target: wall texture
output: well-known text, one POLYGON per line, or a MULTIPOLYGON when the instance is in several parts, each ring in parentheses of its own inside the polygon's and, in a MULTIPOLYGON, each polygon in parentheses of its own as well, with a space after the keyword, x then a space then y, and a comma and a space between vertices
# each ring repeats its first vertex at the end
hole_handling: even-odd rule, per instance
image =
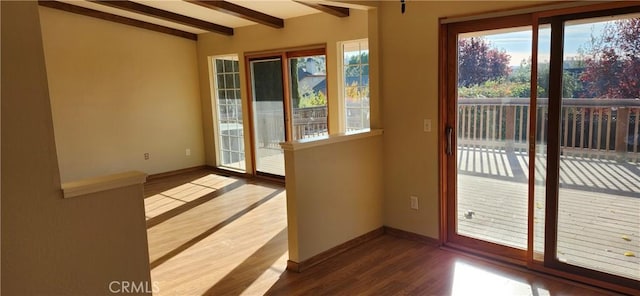
POLYGON ((288 174, 286 183, 289 244, 289 260, 299 263, 322 252, 379 228, 383 226, 382 215, 383 186, 382 157, 382 134, 363 138, 292 151, 285 149, 286 169, 288 174))
POLYGON ((129 170, 137 170, 152 174, 175 170, 204 164, 204 151, 196 53, 196 43, 190 40, 43 7, 39 7, 41 23, 61 177, 63 182, 129 170), (150 153, 150 160, 144 160, 144 153, 150 153), (191 155, 186 157, 186 149, 191 149, 191 155))
MULTIPOLYGON (((238 54, 240 59, 240 70, 243 113, 248 114, 248 103, 247 84, 244 59, 244 54, 250 52, 288 49, 297 47, 322 44, 326 45, 329 101, 329 117, 338 116, 337 62, 337 41, 343 41, 367 38, 368 30, 368 15, 366 11, 353 11, 348 18, 340 18, 326 14, 314 14, 286 20, 284 29, 276 29, 260 25, 237 28, 234 36, 226 36, 211 33, 199 35, 198 46, 198 64, 200 68, 200 74, 199 78, 202 101, 202 112, 206 158, 206 164, 215 165, 215 143, 213 128, 213 109, 211 91, 210 71, 207 58, 211 56, 230 54, 238 54)), ((337 124, 331 124, 330 128, 333 132, 338 130, 337 124)), ((249 122, 245 119, 244 124, 245 131, 249 130, 249 122)), ((245 132, 245 143, 249 143, 249 133, 245 132)), ((248 166, 246 170, 251 171, 252 167, 248 166)), ((331 122, 336 123, 337 119, 331 122)))
POLYGON ((379 2, 381 97, 384 134, 384 178, 385 182, 384 223, 388 226, 435 238, 439 237, 439 212, 438 129, 445 128, 436 124, 438 120, 438 44, 439 18, 468 15, 520 7, 530 6, 537 3, 532 2, 496 1, 457 1, 453 2, 431 1, 409 1, 406 6, 406 13, 401 15, 399 4, 391 2, 379 2), (420 209, 416 212, 409 208, 409 195, 419 196, 420 209), (433 125, 432 132, 428 133, 423 132, 423 119, 432 119, 433 125))
POLYGON ((141 186, 131 186, 111 191, 70 199, 63 199, 57 161, 53 126, 37 4, 33 2, 1 1, 2 82, 1 146, 1 219, 2 295, 109 295, 108 284, 112 280, 150 281, 146 235, 146 230, 141 186))

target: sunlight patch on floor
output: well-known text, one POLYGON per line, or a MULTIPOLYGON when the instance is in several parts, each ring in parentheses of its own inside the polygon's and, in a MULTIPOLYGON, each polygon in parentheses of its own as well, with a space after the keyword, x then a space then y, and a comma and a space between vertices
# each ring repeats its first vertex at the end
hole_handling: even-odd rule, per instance
MULTIPOLYGON (((226 288, 222 282, 229 277, 243 276, 247 277, 248 284, 244 292, 248 294, 263 294, 279 277, 278 271, 285 269, 288 256, 286 249, 286 238, 284 244, 284 254, 280 253, 274 258, 275 262, 263 271, 247 270, 246 262, 251 262, 257 253, 276 236, 284 230, 286 235, 286 219, 281 218, 286 215, 286 193, 282 191, 277 195, 233 220, 172 257, 151 270, 152 281, 159 283, 160 291, 154 295, 201 295, 214 287, 221 285, 226 288)), ((218 204, 212 212, 190 213, 184 212, 193 219, 199 216, 198 222, 209 220, 207 229, 229 219, 258 200, 276 192, 274 189, 252 185, 244 185, 191 210, 204 209, 206 204, 213 202, 218 204), (230 207, 223 213, 215 213, 223 207, 230 207), (220 215, 213 221, 210 216, 220 215), (233 204, 241 207, 229 206, 233 204)), ((153 241, 160 242, 164 240, 170 240, 170 236, 180 236, 182 241, 193 238, 202 233, 203 227, 182 222, 178 216, 150 229, 150 249, 154 248, 153 241), (156 232, 165 227, 164 231, 171 231, 166 236, 156 232), (184 228, 194 226, 201 229, 196 232, 184 228)), ((151 256, 156 257, 167 252, 156 249, 157 254, 151 256)))
POLYGON ((532 285, 528 283, 519 281, 509 277, 499 274, 490 272, 485 269, 476 267, 463 262, 457 261, 454 266, 453 287, 452 285, 451 296, 462 295, 491 295, 495 296, 502 295, 508 296, 515 295, 532 295, 541 296, 550 295, 549 291, 532 285))
POLYGON ((286 268, 288 257, 288 252, 286 252, 273 263, 271 267, 264 271, 250 286, 245 289, 241 295, 245 295, 249 296, 256 295, 264 295, 279 279, 282 273, 286 272, 286 268))
POLYGON ((180 185, 150 197, 144 198, 146 218, 148 220, 162 214, 172 210, 215 191, 234 182, 234 179, 217 175, 211 174, 185 184, 180 185))

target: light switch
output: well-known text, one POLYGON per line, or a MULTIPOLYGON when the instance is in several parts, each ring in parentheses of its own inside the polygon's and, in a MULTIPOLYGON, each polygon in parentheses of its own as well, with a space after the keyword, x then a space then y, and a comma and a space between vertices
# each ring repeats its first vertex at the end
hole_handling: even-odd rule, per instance
POLYGON ((410 196, 410 208, 414 210, 418 210, 418 197, 416 196, 410 196))

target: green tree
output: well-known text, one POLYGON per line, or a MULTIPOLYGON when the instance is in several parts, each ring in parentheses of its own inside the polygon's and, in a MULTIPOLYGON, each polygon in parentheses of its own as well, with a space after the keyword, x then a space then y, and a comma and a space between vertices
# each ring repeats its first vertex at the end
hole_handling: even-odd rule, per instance
MULTIPOLYGON (((531 58, 527 60, 523 60, 520 65, 509 77, 508 82, 518 84, 513 86, 512 96, 517 97, 530 97, 531 67, 531 58)), ((563 73, 563 96, 567 98, 577 97, 582 88, 578 75, 566 70, 563 73)), ((549 80, 549 62, 545 63, 539 63, 537 69, 537 82, 538 88, 537 93, 537 97, 542 98, 548 98, 549 80)), ((576 60, 574 64, 570 66, 573 68, 580 67, 580 60, 576 60)), ((573 64, 572 60, 569 64, 573 64)))
POLYGON ((291 87, 292 91, 291 95, 292 101, 292 108, 299 108, 300 106, 300 96, 298 84, 299 79, 298 74, 299 68, 300 66, 298 62, 298 59, 294 58, 295 59, 291 59, 291 67, 290 65, 291 73, 291 87))
POLYGON ((368 73, 368 60, 369 56, 368 51, 363 51, 358 55, 354 55, 350 57, 346 65, 345 73, 345 77, 360 77, 361 73, 368 73), (364 64, 362 66, 363 68, 359 67, 360 64, 364 64))

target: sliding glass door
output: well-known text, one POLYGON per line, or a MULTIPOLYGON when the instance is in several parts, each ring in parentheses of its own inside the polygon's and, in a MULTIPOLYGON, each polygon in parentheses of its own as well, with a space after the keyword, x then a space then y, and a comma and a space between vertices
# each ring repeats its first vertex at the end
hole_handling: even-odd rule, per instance
POLYGON ((499 253, 516 260, 525 260, 528 247, 528 219, 529 173, 527 169, 529 160, 530 122, 530 91, 532 26, 527 25, 528 19, 521 19, 508 28, 495 28, 490 24, 480 31, 475 26, 472 31, 462 30, 450 34, 450 44, 455 51, 449 51, 449 57, 456 60, 455 79, 452 83, 454 94, 450 120, 447 132, 451 193, 448 202, 448 233, 449 242, 493 253, 499 253))
POLYGON ((215 98, 216 119, 216 139, 218 144, 216 161, 217 167, 242 171, 246 169, 245 161, 244 138, 243 117, 240 84, 240 73, 238 56, 234 55, 228 56, 218 56, 211 59, 214 72, 214 77, 213 81, 215 90, 213 94, 215 98))
POLYGON ((544 269, 553 269, 626 287, 640 287, 640 108, 640 6, 612 8, 605 5, 579 12, 548 12, 450 24, 443 27, 447 37, 442 47, 446 53, 443 65, 446 85, 443 95, 446 108, 442 145, 443 157, 445 236, 448 245, 544 269))
POLYGON ((279 144, 286 141, 285 107, 284 102, 285 97, 283 83, 282 59, 278 57, 253 60, 250 61, 251 79, 252 108, 253 116, 253 129, 255 164, 255 169, 257 173, 263 173, 278 176, 284 176, 284 153, 279 144))
POLYGON ((549 240, 546 261, 560 269, 635 287, 640 287, 640 174, 638 124, 640 117, 640 46, 640 13, 618 14, 614 10, 594 17, 590 14, 586 15, 558 16, 552 19, 552 31, 556 34, 552 48, 552 59, 556 56, 555 70, 563 74, 551 78, 552 99, 549 108, 556 111, 550 113, 549 119, 553 132, 549 141, 549 169, 554 175, 547 198, 552 204, 548 211, 554 219, 547 223, 547 233, 554 235, 555 240, 549 240), (583 47, 576 49, 576 40, 585 40, 583 47))
POLYGON ((286 141, 304 139, 321 136, 328 135, 328 104, 325 48, 300 51, 281 52, 264 55, 246 57, 250 78, 250 93, 252 102, 250 110, 252 115, 252 142, 254 157, 254 174, 280 178, 285 176, 284 153, 279 144, 286 141))

